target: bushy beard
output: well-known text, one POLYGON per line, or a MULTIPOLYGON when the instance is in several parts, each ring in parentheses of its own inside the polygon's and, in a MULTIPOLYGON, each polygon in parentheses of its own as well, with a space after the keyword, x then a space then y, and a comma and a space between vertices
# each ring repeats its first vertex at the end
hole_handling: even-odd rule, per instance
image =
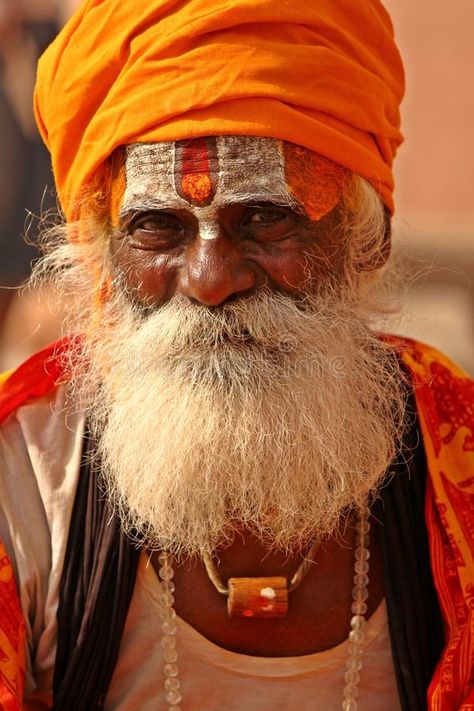
MULTIPOLYGON (((171 550, 176 556, 208 553, 231 539, 236 530, 248 529, 268 546, 293 551, 314 538, 331 536, 343 513, 354 507, 363 506, 379 484, 397 449, 403 421, 404 399, 401 374, 394 353, 369 331, 367 314, 351 299, 328 289, 326 293, 298 298, 265 290, 212 309, 178 296, 147 316, 118 290, 85 342, 88 356, 89 410, 96 436, 106 492, 115 506, 125 531, 150 547, 171 550)), ((79 367, 72 384, 84 383, 84 374, 79 367)))

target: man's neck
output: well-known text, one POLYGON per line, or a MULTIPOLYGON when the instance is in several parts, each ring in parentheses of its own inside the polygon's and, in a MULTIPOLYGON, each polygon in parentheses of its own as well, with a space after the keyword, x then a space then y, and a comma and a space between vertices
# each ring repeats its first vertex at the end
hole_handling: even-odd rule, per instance
MULTIPOLYGON (((288 614, 280 619, 228 619, 226 597, 218 592, 209 578, 202 560, 194 559, 173 565, 175 573, 175 608, 178 615, 212 642, 230 651, 258 656, 295 656, 313 653, 334 647, 346 639, 350 630, 351 607, 354 570, 355 530, 353 525, 348 525, 320 547, 307 575, 299 587, 289 595, 288 614)), ((225 581, 230 577, 253 577, 284 576, 290 579, 302 561, 302 555, 287 556, 283 553, 270 552, 250 535, 236 536, 233 544, 220 552, 217 560, 220 577, 225 581)), ((370 570, 369 594, 367 617, 375 611, 384 595, 383 588, 379 525, 371 521, 370 570)), ((152 558, 157 567, 157 555, 152 558)))

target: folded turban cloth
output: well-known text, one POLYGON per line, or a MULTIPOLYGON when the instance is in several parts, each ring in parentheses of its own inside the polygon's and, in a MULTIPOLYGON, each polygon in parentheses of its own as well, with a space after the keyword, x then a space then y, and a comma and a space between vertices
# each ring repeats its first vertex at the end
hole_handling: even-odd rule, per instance
POLYGON ((310 148, 369 180, 393 212, 392 160, 401 141, 399 107, 404 88, 404 75, 389 16, 379 0, 85 0, 40 60, 35 97, 35 111, 41 133, 50 150, 59 197, 67 218, 74 220, 80 200, 97 171, 117 146, 128 143, 172 140, 209 135, 253 135, 283 139, 310 148))

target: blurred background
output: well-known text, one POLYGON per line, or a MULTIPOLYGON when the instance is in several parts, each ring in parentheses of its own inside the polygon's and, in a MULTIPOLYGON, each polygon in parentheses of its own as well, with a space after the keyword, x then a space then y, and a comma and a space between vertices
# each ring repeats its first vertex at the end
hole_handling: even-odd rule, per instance
MULTIPOLYGON (((392 326, 397 332, 427 341, 447 352, 474 375, 474 130, 474 43, 471 38, 474 22, 474 4, 472 0, 456 0, 448 5, 442 0, 384 0, 392 16, 407 75, 407 91, 402 110, 405 142, 396 161, 396 216, 394 222, 394 250, 405 262, 411 287, 407 292, 403 311, 392 326)), ((45 306, 47 294, 18 293, 17 287, 27 279, 35 250, 20 237, 27 232, 29 240, 34 241, 39 229, 37 216, 55 205, 48 157, 34 126, 31 103, 37 57, 78 4, 78 0, 0 0, 0 371, 12 367, 58 335, 61 314, 51 314, 45 306)))
POLYGON ((37 132, 32 111, 32 98, 38 57, 51 41, 78 3, 74 0, 0 0, 0 372, 15 366, 39 348, 57 337, 61 317, 59 312, 52 314, 45 306, 47 294, 27 292, 21 293, 18 289, 29 276, 31 261, 37 257, 37 250, 23 238, 27 234, 28 242, 35 242, 39 229, 39 216, 56 207, 49 156, 37 132))
POLYGON ((411 274, 419 277, 407 295, 403 317, 397 327, 400 332, 429 342, 443 350, 474 375, 474 93, 474 3, 470 0, 457 0, 447 4, 441 0, 385 0, 385 4, 392 16, 401 53, 405 63, 407 80, 406 96, 402 106, 402 125, 406 140, 395 162, 396 192, 395 249, 405 257, 411 274))

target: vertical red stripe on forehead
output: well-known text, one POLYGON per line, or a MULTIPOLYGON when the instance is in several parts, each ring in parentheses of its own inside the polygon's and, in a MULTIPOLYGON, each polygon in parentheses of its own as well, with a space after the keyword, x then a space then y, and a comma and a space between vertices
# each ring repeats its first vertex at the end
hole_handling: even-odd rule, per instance
POLYGON ((212 137, 207 137, 175 142, 175 186, 178 194, 192 205, 201 206, 210 205, 216 193, 217 159, 216 139, 212 137))

